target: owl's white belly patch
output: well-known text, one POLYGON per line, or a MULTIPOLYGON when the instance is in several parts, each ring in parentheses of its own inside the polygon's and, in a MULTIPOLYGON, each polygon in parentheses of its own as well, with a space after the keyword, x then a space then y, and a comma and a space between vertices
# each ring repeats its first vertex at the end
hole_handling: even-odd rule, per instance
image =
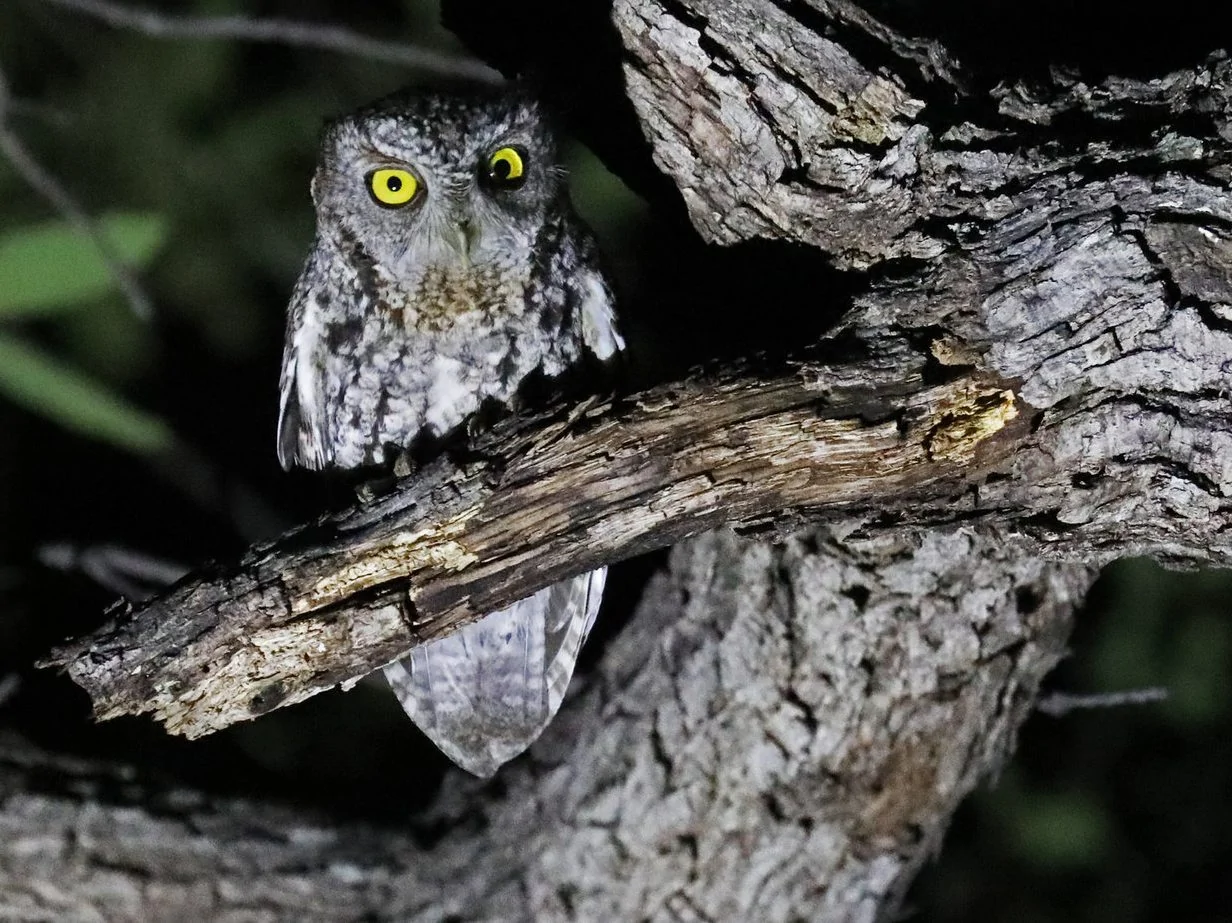
POLYGON ((461 362, 449 356, 437 356, 431 366, 425 423, 438 435, 450 430, 477 408, 474 385, 467 379, 474 377, 473 373, 468 376, 461 362))

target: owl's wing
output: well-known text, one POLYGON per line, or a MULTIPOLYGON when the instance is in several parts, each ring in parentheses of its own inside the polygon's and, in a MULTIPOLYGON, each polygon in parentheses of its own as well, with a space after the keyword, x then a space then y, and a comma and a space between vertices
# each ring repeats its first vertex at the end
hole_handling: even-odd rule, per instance
POLYGON ((558 711, 573 673, 580 649, 595 620, 606 579, 606 567, 556 584, 469 625, 447 637, 416 648, 407 658, 384 667, 386 677, 407 714, 450 759, 476 776, 487 777, 527 748, 539 735, 558 711))
POLYGON ((288 310, 288 320, 280 379, 280 397, 277 444, 277 453, 281 466, 287 470, 297 465, 311 469, 320 469, 326 465, 325 441, 323 425, 324 397, 321 393, 323 350, 323 332, 322 311, 315 284, 314 261, 311 257, 295 288, 288 310))
POLYGON ((593 264, 581 270, 572 281, 576 296, 579 300, 582 338, 585 345, 599 360, 606 361, 625 348, 625 343, 617 329, 613 295, 603 275, 593 264))

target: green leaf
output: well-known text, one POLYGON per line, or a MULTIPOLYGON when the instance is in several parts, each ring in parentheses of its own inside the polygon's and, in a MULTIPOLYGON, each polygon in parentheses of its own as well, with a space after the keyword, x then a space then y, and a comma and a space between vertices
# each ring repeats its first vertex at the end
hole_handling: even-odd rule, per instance
MULTIPOLYGON (((41 315, 75 308, 118 288, 96 243, 64 221, 53 221, 24 227, 0 236, 0 319, 41 315)), ((148 264, 164 242, 166 234, 165 223, 159 215, 144 213, 109 213, 98 220, 99 232, 109 241, 117 256, 137 268, 148 264)))
POLYGON ((69 429, 131 451, 146 454, 167 450, 174 441, 173 434, 163 421, 134 406, 105 386, 17 339, 0 335, 0 392, 16 403, 69 429))

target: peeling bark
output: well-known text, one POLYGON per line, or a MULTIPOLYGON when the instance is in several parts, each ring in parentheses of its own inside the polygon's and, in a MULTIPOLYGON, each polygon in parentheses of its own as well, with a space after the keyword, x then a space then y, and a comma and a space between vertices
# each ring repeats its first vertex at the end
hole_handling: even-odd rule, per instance
POLYGON ((0 870, 5 898, 33 919, 48 908, 122 919, 164 909, 273 920, 311 914, 404 919, 887 919, 963 794, 1005 758, 1097 565, 1124 555, 1151 554, 1171 564, 1232 563, 1232 66, 1225 52, 1149 81, 1114 77, 1091 83, 1056 69, 1045 79, 984 86, 938 41, 904 35, 849 0, 615 0, 629 93, 659 166, 676 184, 698 233, 719 244, 760 238, 799 243, 866 283, 816 352, 784 372, 735 369, 628 398, 560 408, 503 425, 465 457, 443 460, 369 504, 204 574, 60 655, 105 715, 151 710, 172 728, 196 735, 361 675, 414 645, 561 577, 730 522, 779 531, 758 541, 712 532, 679 544, 630 625, 538 745, 490 788, 451 777, 446 798, 409 833, 303 822, 271 808, 255 808, 262 834, 244 839, 249 806, 212 802, 189 821, 60 791, 35 793, 18 771, 1 815, 0 870), (158 853, 136 845, 147 829, 160 833, 158 853), (264 843, 236 864, 231 847, 264 843), (180 855, 177 876, 159 862, 180 855))

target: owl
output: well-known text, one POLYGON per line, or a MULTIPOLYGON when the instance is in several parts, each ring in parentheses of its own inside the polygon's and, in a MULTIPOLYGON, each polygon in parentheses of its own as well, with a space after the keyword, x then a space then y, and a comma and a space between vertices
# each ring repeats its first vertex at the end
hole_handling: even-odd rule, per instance
MULTIPOLYGON (((537 102, 519 89, 454 94, 402 92, 327 124, 311 189, 317 223, 315 239, 290 301, 281 376, 277 452, 283 468, 348 469, 393 463, 413 446, 434 445, 465 431, 482 404, 511 404, 530 375, 552 378, 581 363, 608 364, 624 346, 593 238, 572 209, 554 138, 537 102)), ((600 569, 546 588, 386 666, 384 673, 407 714, 448 757, 470 772, 487 777, 530 745, 557 712, 601 600, 606 572, 600 569)))

